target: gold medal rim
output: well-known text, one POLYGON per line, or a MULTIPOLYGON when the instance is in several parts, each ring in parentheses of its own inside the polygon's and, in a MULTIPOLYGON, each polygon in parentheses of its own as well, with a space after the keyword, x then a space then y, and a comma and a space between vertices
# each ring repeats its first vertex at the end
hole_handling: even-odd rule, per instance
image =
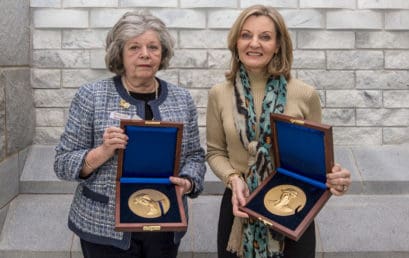
MULTIPOLYGON (((129 196, 128 201, 128 206, 131 211, 136 215, 145 218, 158 218, 164 215, 169 211, 170 207, 170 201, 168 197, 163 193, 157 190, 146 188, 148 189, 143 189, 136 191, 129 196), (153 214, 151 215, 147 214, 147 213, 143 207, 142 208, 138 206, 132 202, 134 198, 141 194, 146 194, 152 198, 152 194, 154 196, 159 196, 162 201, 163 205, 163 214, 153 214)), ((157 199, 159 198, 153 198, 155 199, 153 200, 157 199)))
POLYGON ((272 214, 280 216, 290 216, 295 214, 295 211, 300 212, 305 206, 307 198, 303 190, 297 186, 288 184, 286 184, 282 185, 276 186, 272 188, 264 195, 264 199, 263 202, 266 209, 272 214), (298 203, 297 201, 298 206, 290 210, 286 211, 283 209, 276 208, 268 202, 275 196, 280 195, 281 190, 287 188, 293 188, 296 190, 298 197, 297 195, 298 203))

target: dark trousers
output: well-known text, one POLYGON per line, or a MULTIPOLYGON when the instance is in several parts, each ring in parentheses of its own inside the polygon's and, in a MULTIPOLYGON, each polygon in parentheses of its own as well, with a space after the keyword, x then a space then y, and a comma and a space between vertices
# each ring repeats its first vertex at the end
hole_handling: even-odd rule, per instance
POLYGON ((111 246, 92 243, 81 239, 81 246, 84 258, 151 258, 155 257, 172 258, 176 258, 178 250, 179 244, 174 244, 173 239, 174 235, 173 232, 140 232, 136 233, 132 233, 131 244, 130 249, 124 250, 111 246))
MULTIPOLYGON (((226 249, 230 234, 233 222, 234 216, 232 212, 232 206, 231 201, 232 193, 230 189, 226 189, 223 196, 220 210, 218 227, 217 240, 218 258, 237 258, 237 256, 230 252, 226 251, 226 249)), ((307 229, 297 242, 287 238, 285 240, 284 258, 315 258, 315 249, 316 243, 314 221, 307 229)))

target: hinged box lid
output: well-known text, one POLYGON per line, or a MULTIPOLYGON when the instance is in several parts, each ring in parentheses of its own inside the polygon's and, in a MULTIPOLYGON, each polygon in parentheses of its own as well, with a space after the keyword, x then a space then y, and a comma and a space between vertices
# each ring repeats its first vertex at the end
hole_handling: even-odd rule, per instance
POLYGON ((187 231, 187 221, 181 194, 169 180, 170 175, 177 176, 179 172, 183 127, 183 123, 158 121, 130 120, 121 120, 120 126, 128 137, 128 143, 125 149, 120 149, 118 155, 118 161, 116 186, 115 229, 119 231, 187 231))
POLYGON ((273 142, 272 151, 273 151, 275 167, 279 173, 284 173, 315 185, 324 189, 326 188, 326 174, 330 173, 333 165, 332 128, 331 126, 306 120, 298 119, 288 116, 280 114, 271 114, 271 126, 273 142))
POLYGON ((271 114, 272 142, 272 149, 275 171, 258 186, 251 194, 247 200, 246 205, 239 208, 250 216, 261 221, 268 226, 294 240, 298 240, 330 197, 331 193, 326 186, 326 174, 331 172, 334 163, 333 152, 332 130, 331 126, 300 119, 280 114, 271 114))
POLYGON ((175 176, 178 174, 181 146, 181 142, 183 131, 183 124, 174 122, 134 120, 121 120, 120 127, 124 130, 128 137, 128 143, 125 150, 119 150, 118 158, 119 162, 118 167, 117 180, 154 181, 167 180, 169 176, 175 176))

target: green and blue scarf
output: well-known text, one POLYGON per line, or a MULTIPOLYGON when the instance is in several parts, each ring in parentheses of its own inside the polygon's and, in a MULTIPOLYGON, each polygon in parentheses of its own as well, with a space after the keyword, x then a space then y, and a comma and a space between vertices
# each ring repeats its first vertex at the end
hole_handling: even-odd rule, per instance
MULTIPOLYGON (((262 111, 259 122, 259 136, 256 140, 256 130, 257 122, 254 104, 249 77, 243 65, 242 64, 234 86, 236 107, 239 115, 235 119, 235 125, 240 135, 240 139, 244 146, 251 156, 255 156, 254 163, 249 165, 249 172, 246 181, 249 188, 250 192, 254 191, 261 182, 271 174, 273 170, 273 166, 270 153, 271 145, 271 136, 270 113, 283 113, 286 102, 286 88, 287 82, 284 76, 274 77, 270 77, 267 81, 265 89, 265 95, 262 105, 262 111)), ((270 229, 261 222, 257 220, 248 219, 243 225, 243 255, 247 258, 271 258, 282 257, 282 251, 284 236, 270 229)))

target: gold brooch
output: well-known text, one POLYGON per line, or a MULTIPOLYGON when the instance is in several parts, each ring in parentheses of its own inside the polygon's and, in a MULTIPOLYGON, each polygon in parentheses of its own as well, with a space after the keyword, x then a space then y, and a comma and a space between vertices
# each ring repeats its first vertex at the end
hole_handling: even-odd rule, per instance
POLYGON ((119 106, 124 108, 127 109, 130 107, 130 104, 123 99, 121 99, 119 103, 119 106))

